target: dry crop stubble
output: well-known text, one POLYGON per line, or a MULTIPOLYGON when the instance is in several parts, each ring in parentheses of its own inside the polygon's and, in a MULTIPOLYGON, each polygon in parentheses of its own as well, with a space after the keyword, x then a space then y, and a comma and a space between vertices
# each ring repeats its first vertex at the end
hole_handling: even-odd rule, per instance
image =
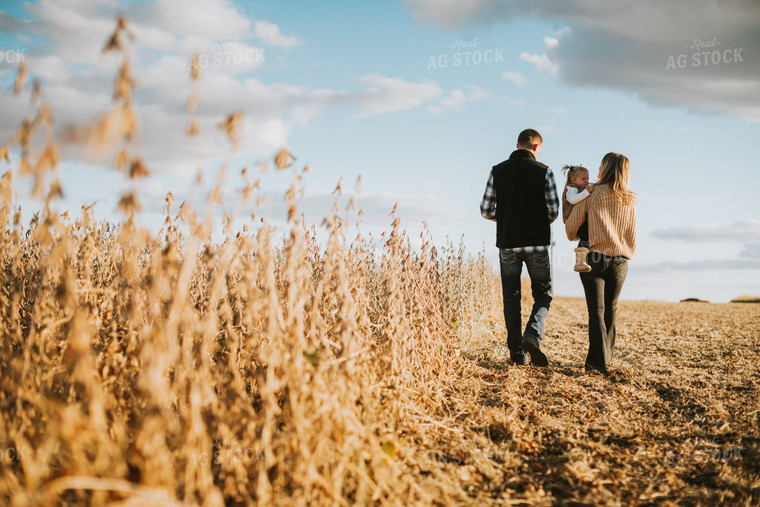
MULTIPOLYGON (((123 194, 118 208, 125 214, 122 225, 96 224, 90 208, 74 221, 50 211, 49 205, 25 228, 11 221, 11 176, 30 165, 41 182, 56 169, 46 150, 34 166, 30 140, 41 121, 25 121, 16 140, 24 155, 3 178, 3 330, 8 338, 3 342, 2 441, 10 448, 25 451, 1 463, 0 493, 5 503, 103 503, 125 499, 148 502, 221 503, 383 503, 432 502, 435 495, 404 474, 395 442, 400 427, 414 428, 417 421, 429 418, 417 399, 421 393, 435 392, 450 349, 451 330, 443 318, 434 258, 427 248, 414 253, 396 219, 379 254, 361 238, 347 245, 340 216, 327 219, 328 241, 322 250, 296 211, 297 176, 288 194, 290 234, 279 247, 266 222, 254 233, 240 232, 218 244, 211 243, 211 219, 201 221, 184 205, 175 217, 170 214, 172 197, 168 196, 164 227, 156 235, 137 227, 133 215, 141 208, 134 187, 123 194)), ((124 53, 124 62, 115 81, 114 108, 91 128, 70 131, 70 135, 107 152, 116 150, 115 165, 133 179, 149 174, 139 152, 126 42, 127 23, 121 19, 106 49, 124 53), (118 128, 104 128, 117 115, 118 128)), ((219 124, 234 144, 242 116, 238 111, 219 124)), ((288 169, 295 159, 283 149, 273 160, 277 169, 288 169)), ((218 192, 212 191, 208 209, 218 204, 218 192)), ((49 192, 48 203, 59 193, 49 192)))
MULTIPOLYGON (((346 222, 337 209, 324 221, 327 241, 320 245, 314 227, 304 222, 296 207, 302 176, 287 149, 275 154, 270 165, 294 173, 288 193, 288 232, 280 238, 264 220, 255 230, 231 231, 234 216, 260 195, 259 180, 240 189, 244 200, 225 218, 224 241, 212 242, 212 215, 220 210, 219 193, 211 190, 205 217, 196 217, 192 203, 182 203, 173 215, 173 196, 167 195, 164 225, 157 234, 136 226, 139 197, 131 186, 119 204, 125 219, 118 225, 96 222, 91 206, 75 219, 49 211, 61 188, 56 181, 52 116, 38 84, 32 84, 32 95, 40 101, 0 159, 6 170, 0 182, 1 283, 0 503, 11 505, 161 505, 538 504, 757 503, 759 498, 758 305, 685 305, 642 302, 621 302, 617 373, 608 379, 581 373, 587 337, 583 300, 556 298, 547 322, 545 347, 553 364, 547 369, 508 366, 498 277, 481 254, 474 257, 450 243, 439 251, 424 231, 420 250, 414 250, 394 213, 379 246, 360 236, 348 243, 346 222), (46 204, 25 227, 14 203, 12 178, 30 171, 46 204), (43 127, 41 150, 32 142, 43 127)), ((114 165, 131 179, 146 176, 148 164, 140 159, 132 77, 128 68, 128 23, 121 18, 106 47, 125 58, 115 84, 113 114, 122 115, 115 136, 93 140, 116 154, 114 165)), ((243 114, 235 111, 219 122, 234 146, 243 114)), ((201 136, 191 115, 187 135, 201 136)), ((190 115, 202 98, 195 95, 187 102, 190 115)), ((22 92, 25 69, 20 69, 17 89, 22 92)), ((191 69, 191 80, 203 79, 198 70, 191 69)))

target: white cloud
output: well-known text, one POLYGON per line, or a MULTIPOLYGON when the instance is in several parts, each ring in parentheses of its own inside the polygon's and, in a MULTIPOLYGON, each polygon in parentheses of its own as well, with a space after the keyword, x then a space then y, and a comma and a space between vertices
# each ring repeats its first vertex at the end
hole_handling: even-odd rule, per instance
MULTIPOLYGON (((560 69, 559 65, 550 58, 547 54, 539 55, 531 54, 527 52, 522 52, 519 56, 519 58, 532 64, 541 72, 554 77, 558 75, 560 69)), ((549 37, 544 37, 546 53, 549 53, 555 50, 559 44, 557 39, 549 37)))
POLYGON ((448 96, 441 100, 439 104, 428 106, 427 111, 433 114, 436 114, 451 110, 460 110, 466 103, 482 99, 490 96, 490 92, 471 84, 466 86, 466 90, 455 89, 450 92, 448 96))
POLYGON ((636 268, 639 272, 646 273, 670 271, 703 271, 726 270, 732 271, 739 270, 755 270, 760 269, 760 259, 748 258, 731 259, 725 258, 723 259, 707 259, 695 261, 683 261, 671 260, 641 265, 636 268))
POLYGON ((35 57, 34 61, 35 77, 48 84, 61 83, 67 82, 72 78, 74 73, 70 64, 66 62, 63 58, 53 55, 35 57))
POLYGON ((501 77, 506 80, 510 81, 516 85, 522 87, 526 87, 527 83, 527 79, 519 72, 514 72, 504 71, 501 77))
MULTIPOLYGON (((115 27, 116 13, 122 11, 136 40, 129 43, 131 71, 137 83, 134 96, 139 130, 139 150, 154 174, 193 175, 199 167, 216 166, 231 157, 267 157, 287 143, 293 127, 305 125, 326 108, 345 106, 355 108, 362 117, 425 107, 437 101, 443 108, 456 109, 466 102, 485 96, 482 90, 471 88, 446 92, 432 81, 413 82, 376 73, 359 77, 357 90, 338 90, 264 82, 249 76, 251 71, 267 63, 256 50, 290 49, 302 43, 296 35, 283 35, 279 26, 263 20, 251 21, 227 0, 191 0, 179 3, 168 0, 122 4, 114 0, 94 3, 84 0, 43 0, 27 7, 34 21, 22 22, 5 13, 0 18, 0 26, 21 32, 44 39, 48 45, 27 55, 27 71, 41 81, 43 93, 51 105, 59 133, 93 121, 110 107, 114 77, 121 62, 121 55, 100 51, 115 27), (244 113, 239 151, 232 154, 230 142, 216 126, 236 109, 244 113), (193 89, 200 99, 195 114, 200 126, 201 138, 188 138, 184 133, 192 115, 184 110, 193 89), (194 83, 189 75, 192 55, 199 57, 202 78, 194 83), (261 48, 249 42, 255 38, 267 47, 261 48)), ((0 135, 7 139, 28 112, 29 83, 23 95, 6 100, 0 122, 0 135)), ((63 158, 110 165, 115 150, 107 151, 95 158, 83 150, 80 143, 60 139, 59 146, 63 158)), ((7 86, 3 94, 13 96, 7 86)))
POLYGON ((760 242, 760 220, 752 219, 745 219, 729 223, 711 222, 707 223, 657 229, 652 232, 653 236, 665 240, 689 242, 724 242, 728 241, 744 243, 753 242, 760 242))
POLYGON ((496 16, 506 14, 508 4, 493 0, 471 0, 467 1, 457 0, 404 0, 404 4, 423 19, 445 26, 455 26, 460 24, 464 21, 483 22, 488 22, 496 16))
POLYGON ((556 76, 570 85, 616 89, 636 93, 641 99, 657 105, 668 105, 741 117, 753 122, 760 121, 760 75, 757 71, 760 64, 760 3, 737 0, 704 0, 663 2, 656 0, 633 2, 598 0, 541 1, 526 3, 509 0, 481 0, 461 3, 432 0, 406 0, 405 5, 419 18, 446 27, 473 24, 508 23, 520 18, 537 17, 547 22, 566 24, 565 28, 545 40, 545 55, 537 55, 526 51, 520 56, 543 71, 556 76))
POLYGON ((353 94, 353 100, 360 110, 360 116, 368 116, 374 114, 381 114, 409 109, 421 106, 425 102, 438 98, 445 92, 437 85, 428 81, 417 83, 412 83, 402 79, 384 76, 376 73, 361 76, 357 81, 369 87, 365 90, 353 94))
POLYGON ((302 40, 295 36, 285 36, 280 32, 280 28, 275 24, 265 21, 257 21, 254 26, 254 36, 258 38, 268 45, 281 47, 286 49, 294 47, 302 44, 302 40))
MULTIPOLYGON (((251 21, 243 15, 233 3, 227 0, 186 0, 179 2, 172 0, 156 0, 152 2, 140 4, 128 7, 125 13, 128 19, 137 25, 146 26, 171 34, 178 40, 182 40, 188 37, 200 37, 213 40, 221 39, 225 40, 250 37, 251 21)), ((168 51, 173 48, 163 48, 168 51)))
POLYGON ((35 20, 28 23, 27 29, 34 31, 38 28, 44 27, 48 29, 44 35, 52 48, 64 51, 72 49, 81 49, 68 56, 76 58, 91 52, 94 47, 101 48, 107 34, 113 29, 115 16, 106 14, 104 9, 92 2, 85 0, 41 0, 36 3, 26 5, 35 20), (69 37, 71 33, 78 33, 81 37, 73 38, 69 37))
POLYGON ((743 246, 742 250, 739 255, 744 258, 759 259, 760 261, 760 241, 748 243, 743 246))
POLYGON ((651 233, 654 237, 667 241, 676 241, 688 243, 706 243, 721 244, 738 243, 743 245, 738 258, 730 259, 706 260, 691 262, 668 261, 649 266, 648 270, 697 270, 720 269, 760 269, 760 220, 752 219, 745 219, 727 223, 714 222, 657 229, 651 233))

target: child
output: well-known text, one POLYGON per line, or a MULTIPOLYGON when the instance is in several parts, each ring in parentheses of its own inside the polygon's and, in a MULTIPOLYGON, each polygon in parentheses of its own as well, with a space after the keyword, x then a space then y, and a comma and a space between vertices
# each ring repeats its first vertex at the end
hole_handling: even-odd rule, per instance
MULTIPOLYGON (((563 222, 567 221, 574 205, 588 197, 594 188, 589 184, 589 173, 588 169, 582 166, 577 166, 565 165, 562 171, 567 173, 567 178, 562 198, 563 216, 563 222)), ((578 237, 580 240, 576 249, 574 250, 576 254, 576 263, 574 267, 574 271, 581 272, 587 272, 592 269, 586 262, 586 256, 588 252, 589 241, 588 234, 588 225, 585 221, 578 230, 578 237)))

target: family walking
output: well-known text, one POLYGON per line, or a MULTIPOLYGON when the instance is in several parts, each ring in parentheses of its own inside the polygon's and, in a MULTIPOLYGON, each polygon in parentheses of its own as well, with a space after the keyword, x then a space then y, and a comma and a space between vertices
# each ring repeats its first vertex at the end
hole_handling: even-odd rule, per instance
MULTIPOLYGON (((496 222, 505 323, 511 362, 521 365, 549 366, 548 358, 541 349, 545 319, 552 300, 552 272, 550 264, 551 224, 558 216, 560 207, 554 175, 549 167, 537 161, 543 142, 541 135, 533 129, 526 129, 519 134, 516 148, 508 159, 492 168, 480 208, 482 216, 496 222), (526 327, 522 328, 520 277, 524 263, 530 278, 533 305, 526 327)), ((617 153, 609 153, 602 158, 596 183, 589 185, 589 170, 581 166, 564 166, 568 177, 562 195, 563 218, 568 239, 578 241, 575 270, 579 272, 588 310, 589 345, 584 369, 606 374, 614 350, 616 334, 615 326, 618 297, 627 274, 627 262, 633 255, 636 247, 635 226, 635 194, 628 188, 630 164, 626 157, 617 153)))

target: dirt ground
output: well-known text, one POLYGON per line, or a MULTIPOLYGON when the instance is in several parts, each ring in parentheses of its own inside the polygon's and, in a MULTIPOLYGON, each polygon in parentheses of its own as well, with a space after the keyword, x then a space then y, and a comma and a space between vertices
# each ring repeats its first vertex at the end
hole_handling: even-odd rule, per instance
MULTIPOLYGON (((587 344, 587 314, 583 299, 555 298, 547 320, 543 348, 551 361, 548 368, 510 365, 503 323, 494 321, 493 329, 463 345, 460 377, 448 384, 446 399, 451 401, 436 414, 435 442, 410 472, 450 477, 474 504, 617 505, 760 505, 760 304, 661 303, 620 301, 617 346, 609 378, 585 373, 583 367, 587 344)), ((442 503, 471 503, 461 498, 442 499, 442 503)), ((524 319, 528 309, 524 300, 524 319)))

